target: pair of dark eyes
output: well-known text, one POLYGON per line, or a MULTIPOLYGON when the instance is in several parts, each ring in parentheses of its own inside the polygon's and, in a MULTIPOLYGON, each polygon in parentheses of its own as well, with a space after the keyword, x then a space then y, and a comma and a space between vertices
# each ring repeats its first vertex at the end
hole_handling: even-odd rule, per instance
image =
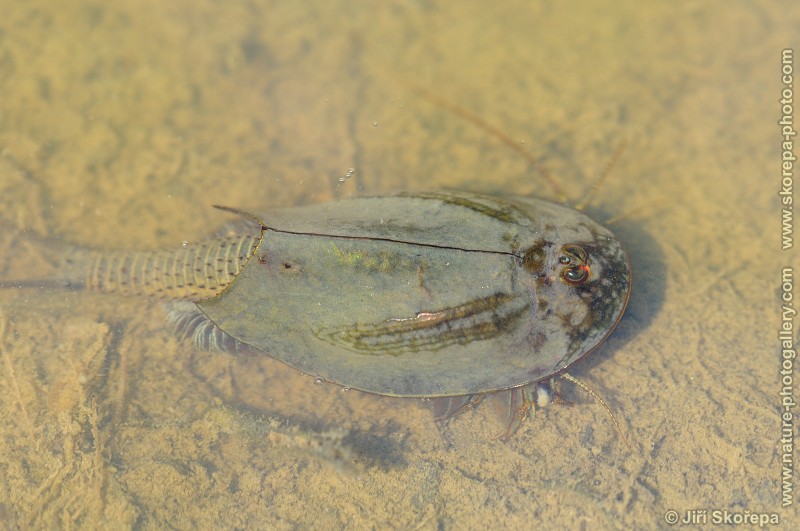
POLYGON ((573 244, 566 244, 561 248, 562 253, 559 259, 559 264, 565 266, 562 270, 560 275, 563 281, 569 285, 576 286, 583 284, 589 277, 591 273, 590 264, 590 260, 585 250, 580 246, 573 244))

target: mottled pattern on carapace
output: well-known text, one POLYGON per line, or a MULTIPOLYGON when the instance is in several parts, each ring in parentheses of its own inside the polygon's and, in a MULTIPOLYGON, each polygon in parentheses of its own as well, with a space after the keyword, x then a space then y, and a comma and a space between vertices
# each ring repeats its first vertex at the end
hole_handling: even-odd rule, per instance
MULTIPOLYGON (((572 359, 584 349, 587 342, 604 335, 615 325, 617 317, 615 309, 625 306, 629 291, 629 267, 624 252, 617 242, 583 222, 582 227, 592 234, 592 242, 583 241, 579 244, 591 259, 591 275, 586 283, 568 288, 579 298, 570 297, 566 302, 553 297, 538 296, 538 318, 545 322, 557 319, 558 326, 546 326, 545 341, 564 345, 564 355, 560 364, 572 359)), ((561 250, 555 243, 541 239, 523 251, 523 267, 536 278, 537 294, 546 293, 549 286, 558 281, 556 275, 546 271, 545 263, 561 250)))
POLYGON ((599 252, 599 246, 586 243, 582 246, 589 255, 596 257, 593 269, 599 269, 603 270, 603 276, 593 282, 575 287, 576 292, 586 306, 587 310, 582 320, 578 323, 565 324, 572 342, 580 344, 589 337, 603 333, 615 324, 614 317, 614 309, 627 302, 629 286, 629 273, 622 249, 618 247, 618 253, 611 260, 603 258, 604 253, 599 252))

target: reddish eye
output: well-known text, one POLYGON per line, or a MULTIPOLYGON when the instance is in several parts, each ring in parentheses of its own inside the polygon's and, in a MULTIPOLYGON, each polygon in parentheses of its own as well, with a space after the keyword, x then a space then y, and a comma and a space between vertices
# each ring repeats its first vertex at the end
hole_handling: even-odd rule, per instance
POLYGON ((561 277, 564 282, 572 286, 577 286, 584 283, 589 277, 591 272, 589 265, 590 261, 589 257, 585 250, 579 246, 574 244, 565 244, 561 250, 562 254, 559 258, 559 264, 567 266, 561 272, 561 277))

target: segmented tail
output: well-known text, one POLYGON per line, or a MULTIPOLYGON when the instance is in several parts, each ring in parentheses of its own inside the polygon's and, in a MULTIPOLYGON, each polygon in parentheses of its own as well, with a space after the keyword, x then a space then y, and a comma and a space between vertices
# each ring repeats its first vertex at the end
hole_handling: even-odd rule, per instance
POLYGON ((239 235, 200 243, 185 243, 181 248, 171 251, 133 252, 94 252, 89 261, 84 283, 85 289, 96 292, 117 293, 128 295, 147 295, 173 299, 189 299, 194 300, 213 296, 221 292, 235 277, 244 266, 260 242, 261 236, 243 236, 239 235))

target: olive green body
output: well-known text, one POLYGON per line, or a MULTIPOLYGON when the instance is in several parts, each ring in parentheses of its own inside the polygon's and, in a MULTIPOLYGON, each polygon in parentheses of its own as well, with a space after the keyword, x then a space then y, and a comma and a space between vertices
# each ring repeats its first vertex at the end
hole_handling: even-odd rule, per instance
POLYGON ((384 395, 433 397, 467 395, 515 387, 554 376, 592 349, 611 331, 623 313, 631 286, 628 260, 618 240, 610 232, 579 212, 545 201, 520 198, 509 199, 465 193, 443 192, 360 198, 249 215, 263 227, 248 261, 220 293, 196 304, 221 331, 308 374, 347 387, 384 395))

